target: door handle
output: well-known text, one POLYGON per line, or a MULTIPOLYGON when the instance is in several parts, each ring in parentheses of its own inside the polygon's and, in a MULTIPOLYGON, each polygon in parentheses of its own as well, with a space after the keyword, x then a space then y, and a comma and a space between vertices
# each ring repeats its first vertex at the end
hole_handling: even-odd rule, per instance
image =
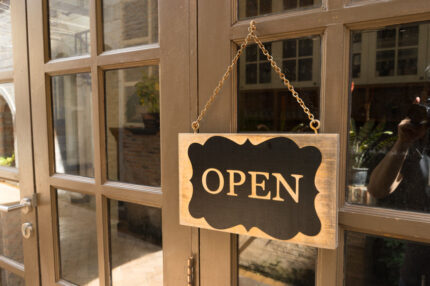
POLYGON ((21 230, 22 234, 25 239, 29 239, 31 236, 33 232, 33 225, 31 223, 27 222, 23 224, 22 225, 21 230))
POLYGON ((21 200, 19 204, 9 205, 0 205, 0 212, 9 212, 21 209, 24 214, 26 214, 32 210, 33 206, 33 199, 28 197, 26 197, 21 200))

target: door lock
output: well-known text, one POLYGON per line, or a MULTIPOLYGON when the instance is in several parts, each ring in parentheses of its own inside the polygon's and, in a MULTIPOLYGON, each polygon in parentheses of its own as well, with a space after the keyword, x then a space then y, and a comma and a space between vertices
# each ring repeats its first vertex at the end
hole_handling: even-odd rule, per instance
POLYGON ((29 197, 23 198, 18 204, 10 205, 0 205, 0 212, 9 212, 14 211, 20 209, 22 209, 22 213, 26 214, 29 213, 36 204, 35 205, 36 199, 36 198, 34 195, 33 198, 29 197))
POLYGON ((22 223, 21 229, 22 235, 25 239, 29 239, 31 236, 33 232, 33 225, 31 223, 27 222, 23 224, 22 223))

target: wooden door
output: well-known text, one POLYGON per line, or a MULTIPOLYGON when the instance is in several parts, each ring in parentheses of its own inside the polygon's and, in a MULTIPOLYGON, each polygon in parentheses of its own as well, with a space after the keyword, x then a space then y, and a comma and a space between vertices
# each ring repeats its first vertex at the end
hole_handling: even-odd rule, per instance
MULTIPOLYGON (((428 30, 429 10, 428 1, 410 1, 324 0, 302 1, 225 0, 221 1, 200 1, 198 7, 198 50, 199 110, 201 110, 224 73, 238 47, 246 36, 250 20, 256 21, 258 35, 297 90, 322 124, 321 133, 340 133, 341 145, 339 192, 339 244, 337 250, 316 249, 205 230, 200 230, 200 277, 202 285, 345 285, 369 285, 372 277, 368 269, 374 269, 369 256, 377 248, 376 243, 391 243, 390 236, 394 244, 407 249, 412 245, 424 253, 428 252, 429 232, 423 230, 429 223, 428 211, 416 210, 407 205, 394 208, 372 197, 365 186, 357 189, 351 181, 351 155, 348 140, 353 120, 357 121, 383 121, 383 117, 393 125, 387 134, 396 134, 394 115, 399 116, 408 110, 407 98, 415 96, 429 97, 424 66, 428 66, 428 30), (401 58, 404 54, 403 47, 410 49, 410 65, 407 70, 401 58), (391 115, 384 107, 398 107, 391 115), (387 90, 403 91, 399 96, 387 90), (406 44, 402 42, 405 36, 412 40, 406 44), (384 44, 388 39, 388 34, 392 35, 390 44, 384 44), (416 87, 415 93, 405 87, 416 87), (419 242, 428 243, 418 247, 419 242)), ((243 54, 235 71, 210 109, 200 126, 200 132, 308 132, 301 123, 307 120, 287 90, 283 87, 264 56, 260 55, 257 48, 251 46, 243 54)), ((423 269, 416 284, 427 285, 429 278, 423 269)), ((390 273, 400 273, 406 262, 400 260, 390 273)), ((382 261, 391 260, 379 252, 382 261)))
POLYGON ((187 272, 188 258, 197 252, 197 231, 179 225, 178 207, 177 132, 189 132, 195 94, 192 89, 189 39, 192 35, 189 19, 192 12, 187 1, 83 0, 28 0, 28 9, 31 79, 35 156, 36 183, 39 195, 39 218, 41 277, 43 285, 184 285, 188 282, 187 272))

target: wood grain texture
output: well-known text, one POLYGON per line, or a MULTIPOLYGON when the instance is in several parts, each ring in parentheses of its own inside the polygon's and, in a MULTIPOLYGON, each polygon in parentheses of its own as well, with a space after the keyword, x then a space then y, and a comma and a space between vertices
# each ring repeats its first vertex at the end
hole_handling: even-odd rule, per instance
MULTIPOLYGON (((284 137, 292 140, 301 148, 308 146, 315 146, 321 151, 322 157, 322 162, 316 173, 315 184, 319 192, 315 199, 315 208, 321 223, 321 230, 316 236, 309 236, 305 235, 300 232, 291 239, 285 241, 317 247, 331 249, 337 248, 337 231, 338 227, 337 210, 337 197, 339 161, 339 136, 336 134, 323 134, 319 135, 303 134, 179 134, 179 183, 180 223, 184 225, 209 229, 214 230, 219 230, 210 226, 204 218, 197 219, 191 216, 189 212, 188 207, 192 197, 193 187, 190 181, 193 172, 190 160, 188 156, 188 149, 191 144, 196 143, 203 145, 208 139, 214 136, 220 136, 225 137, 240 145, 244 144, 247 139, 255 146, 267 140, 277 137, 284 137)), ((251 228, 248 232, 241 224, 236 226, 221 230, 220 231, 272 239, 274 238, 255 227, 251 228)))

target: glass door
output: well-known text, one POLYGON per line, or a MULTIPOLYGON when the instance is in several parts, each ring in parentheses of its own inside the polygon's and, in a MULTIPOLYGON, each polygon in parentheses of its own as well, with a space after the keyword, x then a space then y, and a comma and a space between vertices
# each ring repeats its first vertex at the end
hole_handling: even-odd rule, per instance
POLYGON ((178 226, 177 133, 190 131, 191 98, 188 92, 190 75, 183 71, 189 69, 188 48, 188 37, 178 36, 188 32, 188 12, 186 1, 128 0, 37 0, 28 2, 30 13, 28 14, 30 53, 34 144, 37 151, 35 157, 36 183, 40 194, 39 221, 42 285, 184 285, 187 281, 187 261, 196 245, 194 232, 190 228, 178 226))
POLYGON ((26 14, 26 2, 20 0, 16 1, 2 0, 0 4, 0 25, 1 29, 0 38, 0 285, 10 286, 29 285, 39 285, 39 269, 37 221, 37 201, 34 185, 30 98, 28 60, 26 14))

